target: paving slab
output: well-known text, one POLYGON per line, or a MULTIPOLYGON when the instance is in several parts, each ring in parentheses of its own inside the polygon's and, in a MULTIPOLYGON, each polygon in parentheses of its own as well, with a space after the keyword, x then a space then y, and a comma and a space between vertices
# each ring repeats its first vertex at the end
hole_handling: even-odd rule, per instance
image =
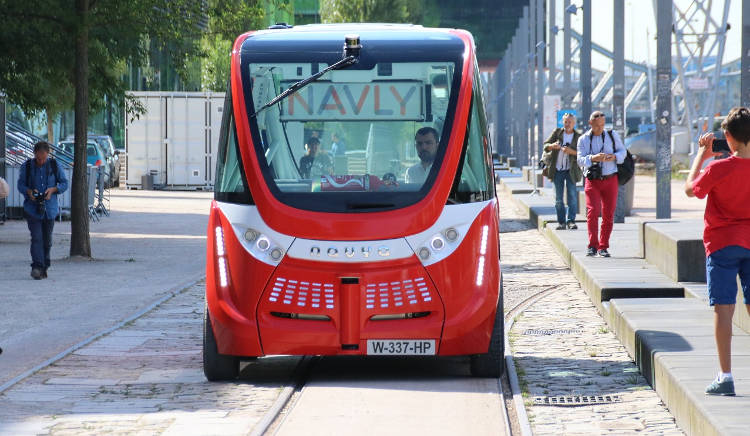
POLYGON ((673 220, 650 222, 644 222, 640 235, 644 252, 644 256, 647 261, 657 266, 660 270, 674 281, 699 282, 706 282, 705 267, 705 251, 702 240, 704 225, 703 221, 698 219, 687 219, 685 220, 673 220))
POLYGON ((0 229, 0 344, 3 351, 0 361, 0 386, 96 334, 105 331, 169 295, 195 282, 205 275, 205 249, 206 227, 212 192, 184 192, 111 190, 111 215, 89 223, 92 259, 70 258, 70 221, 56 223, 53 235, 52 262, 48 279, 36 281, 30 277, 29 234, 25 221, 7 221, 0 229))
POLYGON ((498 184, 503 190, 513 195, 518 194, 524 194, 533 192, 533 187, 519 177, 507 177, 502 179, 502 183, 498 184))
POLYGON ((716 372, 718 366, 713 331, 713 313, 703 300, 695 298, 680 299, 616 299, 610 301, 610 324, 635 361, 644 376, 655 389, 675 417, 678 423, 688 434, 705 435, 746 435, 748 426, 737 425, 738 412, 750 406, 750 396, 744 397, 742 391, 750 392, 750 335, 735 327, 733 341, 733 369, 738 397, 731 399, 705 396, 704 389, 716 372), (728 411, 727 406, 738 409, 733 413, 728 411))

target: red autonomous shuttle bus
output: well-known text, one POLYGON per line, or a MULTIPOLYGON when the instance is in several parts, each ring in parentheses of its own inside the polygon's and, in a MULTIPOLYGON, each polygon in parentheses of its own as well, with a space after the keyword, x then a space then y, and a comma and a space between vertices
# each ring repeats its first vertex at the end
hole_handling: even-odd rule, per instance
POLYGON ((205 376, 211 381, 236 378, 240 360, 269 355, 470 355, 472 375, 496 377, 503 371, 503 320, 498 231, 498 211, 480 80, 472 36, 466 31, 405 25, 356 25, 287 26, 244 34, 235 41, 231 59, 231 78, 224 111, 213 201, 209 218, 203 359, 205 376))

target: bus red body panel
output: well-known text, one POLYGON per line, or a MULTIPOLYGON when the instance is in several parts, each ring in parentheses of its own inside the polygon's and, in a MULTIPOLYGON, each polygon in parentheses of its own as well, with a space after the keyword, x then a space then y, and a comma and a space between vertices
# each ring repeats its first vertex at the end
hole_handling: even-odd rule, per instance
POLYGON ((446 307, 446 317, 440 348, 440 355, 470 354, 486 352, 491 335, 499 294, 499 257, 497 239, 491 235, 498 235, 497 214, 497 205, 493 204, 484 209, 472 226, 459 248, 445 260, 427 267, 428 272, 435 282, 444 300, 451 302, 446 307), (481 254, 483 239, 485 243, 485 254, 481 254), (485 231, 488 236, 482 237, 485 231))
POLYGON ((229 224, 213 201, 209 218, 207 248, 206 300, 218 346, 218 351, 223 354, 243 356, 262 356, 263 353, 258 332, 257 321, 254 316, 259 294, 273 271, 272 267, 259 262, 247 253, 237 240, 229 224), (214 236, 216 227, 222 228, 227 262, 228 278, 227 286, 222 288, 218 266, 217 240, 214 236))

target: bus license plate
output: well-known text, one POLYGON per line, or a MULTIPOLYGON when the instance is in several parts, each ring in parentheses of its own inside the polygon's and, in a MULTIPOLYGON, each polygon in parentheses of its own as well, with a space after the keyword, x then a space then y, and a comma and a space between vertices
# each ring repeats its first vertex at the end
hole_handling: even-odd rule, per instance
POLYGON ((367 340, 367 355, 436 355, 435 340, 367 340))

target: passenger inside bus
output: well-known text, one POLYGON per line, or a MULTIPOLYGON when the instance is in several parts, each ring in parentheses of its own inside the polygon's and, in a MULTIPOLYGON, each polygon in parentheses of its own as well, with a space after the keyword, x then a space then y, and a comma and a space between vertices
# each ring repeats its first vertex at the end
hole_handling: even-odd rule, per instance
POLYGON ((333 171, 333 165, 330 156, 325 152, 319 150, 320 142, 317 137, 311 137, 305 147, 308 153, 300 159, 299 169, 302 177, 306 179, 313 178, 317 178, 323 175, 330 175, 333 171))
POLYGON ((408 168, 405 175, 405 179, 406 183, 414 183, 423 184, 427 177, 431 168, 437 152, 437 148, 439 140, 437 130, 431 127, 423 127, 416 131, 415 140, 415 146, 420 162, 408 168))

